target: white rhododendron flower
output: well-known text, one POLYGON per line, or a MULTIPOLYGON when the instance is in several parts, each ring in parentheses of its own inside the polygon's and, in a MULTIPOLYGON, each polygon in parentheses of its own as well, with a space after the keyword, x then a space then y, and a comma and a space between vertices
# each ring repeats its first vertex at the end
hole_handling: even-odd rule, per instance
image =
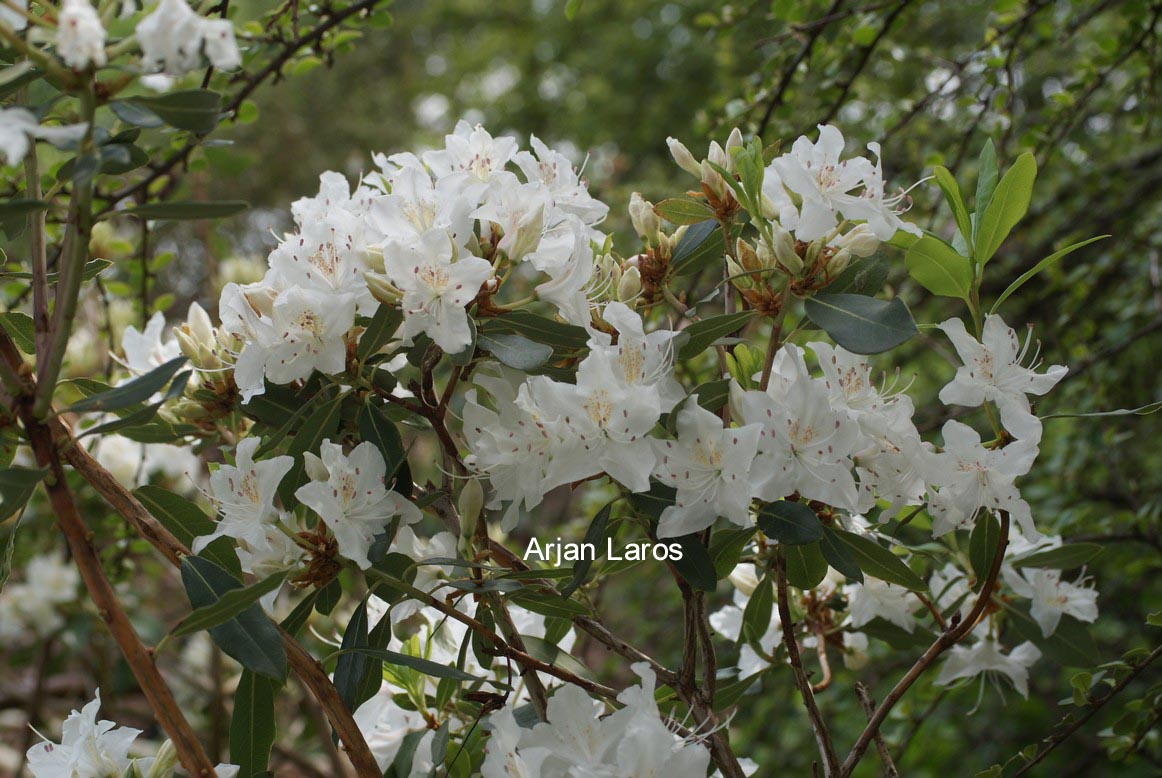
POLYGON ((247 437, 238 444, 235 454, 235 465, 222 465, 210 475, 211 494, 219 511, 219 519, 213 534, 196 538, 191 549, 197 554, 217 537, 231 537, 248 547, 263 548, 267 545, 266 527, 280 519, 280 512, 274 505, 278 485, 294 464, 294 459, 289 456, 278 456, 262 461, 255 461, 254 457, 263 440, 257 437, 247 437))
POLYGON ((1034 372, 1039 365, 1035 354, 1030 367, 1022 366, 1032 339, 1030 334, 1021 348, 1015 330, 1008 327, 1000 316, 988 315, 984 321, 982 342, 969 335, 960 319, 950 319, 939 325, 953 343, 964 364, 958 368, 955 378, 940 391, 939 398, 946 404, 978 406, 988 401, 994 402, 999 410, 1002 424, 1014 437, 1040 440, 1042 423, 1031 411, 1028 395, 1045 395, 1069 372, 1065 366, 1053 365, 1044 373, 1034 372))
POLYGON ((160 0, 154 11, 137 24, 135 32, 142 51, 142 64, 148 70, 160 70, 171 75, 180 75, 203 65, 203 53, 214 67, 228 71, 239 66, 241 60, 232 25, 226 20, 213 20, 201 18, 184 0, 160 0))
POLYGON ((128 325, 124 330, 121 343, 124 356, 124 364, 133 374, 144 374, 181 355, 181 350, 178 341, 170 335, 164 315, 156 311, 148 321, 143 331, 139 331, 134 325, 128 325))
POLYGON ((401 495, 385 488, 386 464, 382 455, 373 443, 366 441, 355 447, 349 455, 344 455, 342 446, 327 440, 320 445, 321 458, 307 452, 306 466, 313 479, 295 492, 296 498, 316 512, 335 536, 342 556, 356 562, 362 570, 370 566, 367 552, 375 536, 383 531, 391 519, 398 516, 407 525, 420 519, 420 511, 401 495))
POLYGON ((951 419, 943 426, 944 451, 929 458, 927 479, 930 485, 929 509, 933 517, 933 536, 939 537, 955 529, 971 526, 982 508, 991 511, 1007 511, 1026 536, 1034 539, 1038 534, 1028 505, 1022 498, 1013 481, 1029 471, 1038 453, 1037 442, 1028 439, 1016 441, 1003 448, 989 449, 983 446, 979 435, 973 428, 951 419))
MULTIPOLYGON (((713 630, 732 642, 738 643, 742 641, 743 618, 747 606, 759 581, 753 564, 744 563, 735 566, 728 579, 735 587, 732 597, 732 602, 709 615, 709 622, 713 630)), ((767 629, 757 642, 764 655, 759 654, 749 642, 743 642, 739 649, 738 669, 740 678, 747 678, 770 666, 768 657, 772 657, 783 640, 780 615, 776 607, 772 607, 767 629)))
POLYGON ((88 0, 63 0, 58 21, 56 40, 56 52, 68 66, 76 70, 82 70, 91 65, 99 67, 104 66, 106 62, 105 46, 106 32, 96 11, 88 0))
POLYGON ((117 726, 113 721, 96 719, 101 705, 100 691, 96 690, 93 700, 79 711, 73 710, 62 726, 61 743, 43 742, 33 746, 27 752, 28 766, 35 778, 62 778, 122 776, 135 761, 128 756, 129 749, 135 739, 141 734, 141 730, 117 726))
POLYGON ((0 639, 15 645, 26 642, 31 638, 46 638, 64 626, 65 622, 62 612, 65 607, 76 600, 80 577, 75 565, 56 554, 45 554, 32 557, 24 566, 24 581, 9 580, 0 591, 0 639))
POLYGON ((88 127, 87 123, 56 126, 47 126, 40 124, 35 115, 27 109, 16 107, 0 107, 0 152, 11 166, 22 161, 30 149, 33 142, 38 139, 60 146, 79 141, 84 137, 88 127))
POLYGON ((721 515, 740 526, 750 525, 749 509, 751 493, 748 481, 759 443, 760 426, 752 424, 737 428, 723 428, 722 418, 698 406, 696 394, 677 413, 678 440, 656 442, 657 465, 656 476, 662 483, 677 488, 675 503, 664 510, 659 520, 657 535, 661 538, 676 537, 706 529, 721 515))
POLYGON ((858 628, 866 625, 878 617, 894 624, 911 633, 915 629, 916 621, 912 614, 920 604, 919 600, 906 588, 866 576, 864 582, 849 584, 844 587, 844 593, 848 601, 851 627, 858 628))
POLYGON ((1005 678, 1024 697, 1028 698, 1028 682, 1029 668, 1041 657, 1041 652, 1032 642, 1024 642, 1006 654, 999 643, 993 637, 983 637, 971 646, 956 645, 948 652, 935 681, 937 685, 947 685, 957 680, 975 677, 979 675, 996 678, 1005 678))
POLYGON ((1017 570, 1007 566, 1003 569, 1005 581, 1016 594, 1031 600, 1030 614, 1040 627, 1044 637, 1048 637, 1054 633, 1063 614, 1084 622, 1094 622, 1098 615, 1097 599, 1098 593, 1093 587, 1061 580, 1062 572, 1056 569, 1038 569, 1024 568, 1017 570))

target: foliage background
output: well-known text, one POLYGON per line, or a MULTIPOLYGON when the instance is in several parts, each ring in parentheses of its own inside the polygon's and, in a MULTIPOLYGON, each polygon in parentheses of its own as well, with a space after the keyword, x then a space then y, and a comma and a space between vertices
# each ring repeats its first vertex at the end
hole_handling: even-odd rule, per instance
MULTIPOLYGON (((1046 362, 1069 364, 1071 375, 1038 409, 1044 415, 1143 407, 1162 400, 1158 377, 1162 352, 1162 151, 1158 84, 1161 5, 1135 0, 958 2, 917 0, 735 3, 580 0, 572 19, 552 0, 405 0, 392 5, 393 24, 292 62, 286 81, 256 95, 257 120, 224 131, 234 144, 197 151, 182 186, 197 197, 249 199, 254 210, 213 230, 171 226, 158 236, 157 251, 173 253, 146 294, 181 316, 189 299, 216 300, 214 267, 239 256, 261 257, 274 243, 267 230, 285 227, 291 200, 315 191, 318 173, 333 168, 354 176, 371 167, 369 153, 432 145, 461 117, 484 122, 493 132, 535 133, 551 144, 572 143, 585 164, 593 193, 613 206, 610 224, 624 246, 632 245, 624 206, 632 189, 658 200, 688 184, 665 150, 667 134, 698 150, 736 125, 760 132, 767 142, 794 138, 820 122, 835 121, 853 143, 883 142, 889 183, 907 185, 943 163, 962 181, 971 181, 977 150, 991 136, 1004 166, 1024 150, 1036 151, 1040 170, 1032 212, 998 254, 997 282, 1014 277, 1058 246, 1104 232, 1114 236, 1073 255, 1009 302, 1008 323, 1034 322, 1046 362)), ((1162 448, 1162 415, 1048 420, 1040 464, 1022 486, 1041 528, 1107 547, 1086 572, 1098 579, 1102 615, 1094 630, 1104 660, 1159 643, 1159 628, 1145 626, 1147 614, 1162 610, 1162 448)), ((1034 668, 1029 701, 970 686, 947 693, 925 682, 897 708, 885 730, 904 775, 964 775, 989 767, 1042 738, 1066 709, 1071 671, 1051 672, 1046 662, 1034 668)), ((736 750, 766 766, 761 774, 809 775, 814 749, 788 674, 771 673, 765 688, 734 721, 736 750)), ((666 637, 680 616, 681 600, 659 571, 645 566, 614 577, 601 595, 611 628, 673 665, 678 643, 666 637)), ((1147 728, 1129 761, 1111 763, 1108 751, 1124 744, 1107 729, 1146 688, 1149 676, 1049 758, 1043 771, 1066 775, 1156 775, 1162 768, 1162 737, 1147 728)), ((864 719, 842 670, 838 684, 818 698, 841 743, 851 743, 864 719)), ((953 232, 935 185, 917 188, 915 206, 941 234, 953 232)), ((948 312, 909 286, 900 265, 893 277, 921 322, 942 320, 948 312)), ((589 512, 560 494, 546 513, 576 518, 578 537, 589 512)), ((17 546, 18 558, 52 542, 45 518, 17 546)), ((949 373, 915 375, 915 394, 929 394, 950 377, 949 373)), ((880 689, 905 668, 880 664, 867 684, 880 689)), ((581 644, 582 656, 599 668, 605 659, 600 647, 581 644)), ((265 5, 243 1, 237 18, 256 17, 265 5)), ((942 418, 918 419, 922 429, 939 427, 942 418)), ((877 761, 869 756, 861 774, 875 774, 877 761)))

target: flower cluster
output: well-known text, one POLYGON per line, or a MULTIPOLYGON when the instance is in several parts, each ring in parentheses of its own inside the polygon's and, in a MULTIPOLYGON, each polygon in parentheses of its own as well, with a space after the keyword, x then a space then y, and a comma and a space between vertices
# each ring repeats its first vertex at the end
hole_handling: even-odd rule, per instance
POLYGON ((22 582, 8 582, 0 593, 0 640, 13 642, 26 640, 30 637, 47 638, 65 625, 61 607, 75 601, 80 580, 76 568, 68 561, 54 554, 33 557, 24 567, 26 580, 22 582))

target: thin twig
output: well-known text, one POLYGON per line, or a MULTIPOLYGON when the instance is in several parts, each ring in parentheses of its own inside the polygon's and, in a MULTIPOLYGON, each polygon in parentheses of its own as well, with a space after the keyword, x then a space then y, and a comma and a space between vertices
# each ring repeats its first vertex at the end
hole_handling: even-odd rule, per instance
MULTIPOLYGON (((873 738, 886 775, 890 778, 899 778, 900 774, 893 761, 890 753, 880 733, 878 731, 873 738)), ((874 712, 874 702, 866 686, 857 681, 854 685, 854 690, 864 711, 870 719, 874 712)))

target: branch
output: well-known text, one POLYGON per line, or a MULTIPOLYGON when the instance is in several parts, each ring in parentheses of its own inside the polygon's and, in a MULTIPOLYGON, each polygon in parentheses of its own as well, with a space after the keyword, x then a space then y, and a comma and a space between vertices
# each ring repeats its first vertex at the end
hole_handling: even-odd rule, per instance
MULTIPOLYGON (((889 751, 880 733, 877 732, 873 738, 886 775, 890 778, 900 778, 900 774, 893 761, 889 751)), ((854 683, 854 689, 861 705, 869 719, 873 716, 875 705, 866 686, 859 682, 854 683)))
POLYGON ((1000 511, 1001 534, 991 568, 973 608, 965 618, 950 629, 942 633, 900 680, 872 715, 842 767, 841 777, 850 776, 889 713, 894 706, 910 687, 944 651, 953 646, 972 631, 988 605, 999 574, 1008 540, 1010 519, 1008 511, 1000 511))
MULTIPOLYGON (((769 101, 755 132, 756 137, 761 138, 769 123, 775 109, 781 104, 798 68, 809 56, 818 38, 826 28, 827 24, 821 24, 811 29, 799 52, 789 65, 784 70, 781 79, 773 95, 769 101)), ((823 19, 834 18, 844 0, 834 0, 823 19)))
POLYGON ((816 704, 811 684, 803 668, 789 608, 785 557, 781 547, 777 547, 775 557, 776 587, 779 613, 784 643, 787 648, 796 686, 800 693, 814 732, 819 751, 824 763, 824 775, 829 777, 840 774, 838 760, 829 731, 816 704))

